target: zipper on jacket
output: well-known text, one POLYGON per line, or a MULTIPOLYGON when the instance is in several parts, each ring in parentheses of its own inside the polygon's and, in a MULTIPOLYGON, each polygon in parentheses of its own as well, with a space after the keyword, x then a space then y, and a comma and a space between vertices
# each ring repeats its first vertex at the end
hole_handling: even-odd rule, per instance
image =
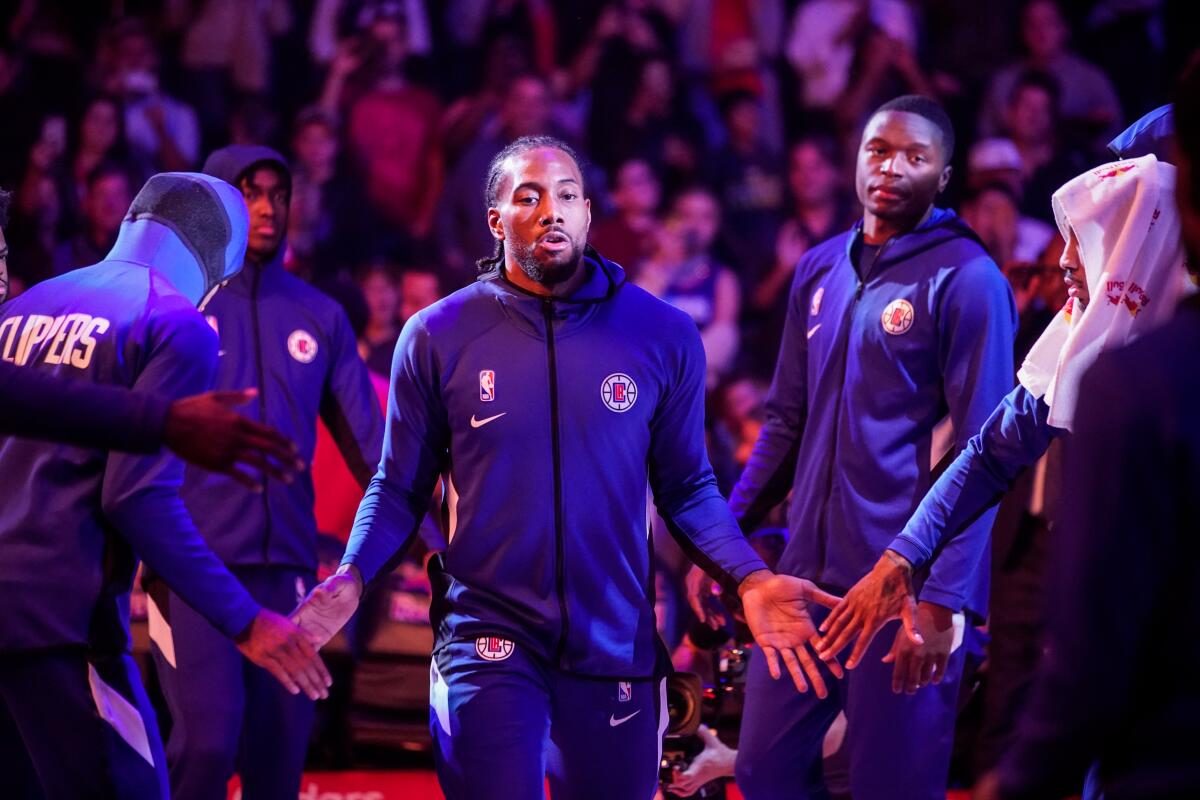
MULTIPOLYGON (((254 341, 255 360, 258 388, 257 396, 260 421, 268 425, 262 348, 259 317, 258 296, 263 267, 254 265, 250 304, 254 341)), ((265 472, 261 474, 264 515, 264 534, 262 554, 264 564, 270 564, 270 551, 271 519, 268 492, 268 477, 265 472)))
POLYGON ((826 543, 827 527, 832 497, 834 473, 844 402, 845 386, 847 377, 854 312, 865 290, 865 284, 873 272, 878 261, 895 237, 886 240, 876 252, 870 264, 857 279, 854 296, 846 316, 846 330, 838 392, 836 400, 836 409, 831 447, 827 463, 826 497, 822 510, 818 540, 820 547, 820 568, 823 575, 826 564, 826 543))
POLYGON ((553 471, 553 490, 556 568, 556 588, 561 619, 561 632, 555 655, 555 662, 562 667, 569 631, 569 621, 565 590, 565 550, 563 521, 562 471, 555 335, 553 329, 553 300, 543 299, 543 315, 545 322, 549 372, 550 417, 553 471))

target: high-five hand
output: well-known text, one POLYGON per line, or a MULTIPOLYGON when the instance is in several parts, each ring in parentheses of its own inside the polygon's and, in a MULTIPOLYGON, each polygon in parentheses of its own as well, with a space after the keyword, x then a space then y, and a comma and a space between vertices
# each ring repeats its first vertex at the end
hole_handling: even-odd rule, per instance
POLYGON ((817 654, 823 659, 835 658, 851 641, 857 640, 846 665, 846 669, 853 669, 858 665, 874 637, 885 624, 896 618, 903 619, 903 630, 915 646, 923 645, 923 640, 916 624, 917 601, 914 595, 911 578, 912 567, 908 560, 888 549, 880 558, 872 570, 850 589, 846 596, 821 625, 821 632, 825 635, 817 654))
MULTIPOLYGON (((787 575, 773 574, 766 570, 759 570, 746 577, 738 588, 747 624, 766 658, 770 675, 776 679, 782 677, 779 662, 781 656, 798 690, 805 693, 810 683, 819 698, 826 698, 828 691, 818 665, 807 648, 815 648, 822 642, 809 612, 809 603, 816 602, 829 608, 835 607, 841 599, 821 590, 809 581, 787 575)), ((829 660, 825 665, 839 680, 843 675, 841 667, 836 660, 829 660)))
POLYGON ((248 628, 234 639, 238 649, 247 659, 271 673, 293 695, 303 692, 312 700, 327 698, 332 681, 315 648, 297 625, 280 615, 262 608, 248 628))
POLYGON ((353 566, 343 566, 338 572, 316 586, 291 614, 290 618, 303 632, 312 646, 318 649, 322 647, 345 625, 357 608, 362 592, 362 582, 358 572, 353 566))

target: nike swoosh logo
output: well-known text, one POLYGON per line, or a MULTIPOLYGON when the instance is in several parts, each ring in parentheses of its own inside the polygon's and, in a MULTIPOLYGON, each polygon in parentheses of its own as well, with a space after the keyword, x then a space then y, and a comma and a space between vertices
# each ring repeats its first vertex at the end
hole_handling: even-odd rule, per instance
POLYGON ((627 716, 619 719, 614 716, 610 716, 610 722, 609 720, 610 727, 616 727, 628 721, 640 713, 640 709, 627 716))
POLYGON ((481 420, 477 419, 472 415, 470 422, 472 428, 479 428, 501 417, 506 415, 507 411, 490 417, 485 418, 481 420))
POLYGON ((807 338, 810 340, 820 327, 821 327, 822 323, 818 323, 818 324, 814 326, 807 331, 807 338))

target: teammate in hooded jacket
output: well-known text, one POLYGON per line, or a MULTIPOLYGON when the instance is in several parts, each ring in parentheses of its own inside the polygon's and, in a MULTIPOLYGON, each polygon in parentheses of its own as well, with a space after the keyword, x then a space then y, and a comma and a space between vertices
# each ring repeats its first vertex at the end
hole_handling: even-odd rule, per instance
MULTIPOLYGON (((933 201, 949 180, 954 131, 943 109, 927 98, 904 96, 883 105, 868 120, 859 149, 856 182, 865 217, 854 229, 811 249, 797 266, 764 428, 729 503, 747 530, 791 492, 788 517, 791 536, 778 568, 839 593, 854 585, 883 553, 933 480, 935 426, 948 415, 957 447, 964 446, 1011 387, 1015 308, 1009 285, 972 232, 952 212, 936 208, 933 201)), ((823 734, 841 710, 846 714, 852 792, 856 798, 944 798, 963 655, 960 647, 963 613, 986 614, 988 539, 992 513, 974 520, 980 535, 965 537, 940 550, 913 579, 920 604, 907 632, 892 622, 861 659, 846 661, 854 670, 824 699, 783 691, 754 660, 750 664, 736 775, 739 788, 750 800, 824 796, 821 763, 823 734), (917 692, 930 679, 941 685, 917 692)), ((691 576, 688 584, 694 607, 701 603, 702 582, 691 576)))
POLYGON ((585 245, 591 215, 577 158, 564 144, 549 137, 518 139, 493 159, 486 190, 487 219, 498 249, 476 282, 415 315, 404 327, 394 356, 383 459, 360 508, 342 566, 294 615, 317 644, 327 640, 354 610, 363 585, 400 557, 416 532, 439 474, 448 469, 449 543, 443 562, 433 562, 435 654, 431 668, 431 727, 440 784, 451 800, 542 799, 547 771, 555 800, 583 798, 649 798, 653 795, 666 713, 663 678, 668 662, 655 632, 645 487, 652 488, 656 506, 688 553, 740 594, 749 624, 777 678, 781 655, 797 686, 828 692, 807 645, 814 635, 806 601, 833 601, 806 581, 771 574, 740 533, 718 490, 704 450, 703 416, 705 364, 699 334, 691 318, 625 281, 624 271, 585 245))
MULTIPOLYGON (((255 601, 206 546, 179 497, 184 464, 170 454, 132 455, 109 453, 95 446, 56 444, 0 435, 0 475, 7 489, 0 511, 0 592, 6 600, 0 634, 0 727, 15 728, 47 798, 167 798, 165 760, 154 714, 129 651, 129 593, 138 557, 151 566, 220 632, 221 641, 267 669, 295 692, 302 688, 312 697, 324 696, 329 677, 299 629, 255 601)), ((0 308, 0 356, 16 366, 68 382, 124 387, 172 398, 209 389, 217 358, 215 338, 196 308, 240 267, 248 223, 235 189, 208 176, 171 172, 151 178, 134 201, 106 260, 35 286, 0 308)))
MULTIPOLYGON (((254 390, 205 394, 173 400, 115 386, 64 380, 35 370, 22 369, 0 358, 0 433, 30 438, 135 453, 154 453, 165 445, 177 455, 194 464, 246 479, 240 468, 252 464, 277 471, 279 477, 296 468, 293 446, 280 433, 246 419, 231 409, 253 399, 254 390)), ((2 229, 7 225, 11 193, 0 188, 0 304, 7 299, 8 283, 7 272, 8 246, 2 229)))
MULTIPOLYGON (((279 154, 266 147, 230 146, 212 153, 203 170, 240 188, 250 217, 245 267, 204 310, 208 323, 217 331, 221 352, 215 384, 218 389, 257 385, 257 404, 246 412, 259 422, 273 426, 297 444, 299 458, 311 462, 318 415, 333 434, 344 457, 365 488, 379 455, 383 416, 341 305, 283 269, 290 181, 288 166, 279 154)), ((315 708, 309 698, 291 696, 264 679, 182 598, 151 579, 149 595, 166 623, 153 635, 155 662, 174 723, 167 746, 173 797, 184 799, 225 797, 227 783, 235 769, 240 773, 245 799, 296 798, 315 708)), ((306 472, 289 484, 264 476, 254 492, 223 476, 189 468, 182 494, 208 544, 263 606, 285 613, 291 610, 315 583, 316 536, 311 475, 306 472)))

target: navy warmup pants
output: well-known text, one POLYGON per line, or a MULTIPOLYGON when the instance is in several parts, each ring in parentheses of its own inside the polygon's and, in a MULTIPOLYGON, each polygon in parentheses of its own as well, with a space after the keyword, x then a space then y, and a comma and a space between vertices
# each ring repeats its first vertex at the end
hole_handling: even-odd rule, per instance
MULTIPOLYGON (((954 733, 959 685, 963 669, 965 648, 959 647, 951 654, 942 684, 926 686, 913 695, 891 692, 893 665, 879 662, 891 650, 900 622, 887 624, 873 641, 859 666, 840 681, 824 672, 830 696, 820 701, 813 692, 799 693, 786 673, 780 680, 773 680, 758 653, 748 666, 747 692, 736 767, 736 783, 747 800, 794 800, 829 797, 822 775, 822 746, 825 733, 841 710, 848 717, 844 747, 849 748, 851 791, 855 800, 944 800, 954 733)), ((813 620, 819 625, 829 611, 813 607, 813 620)))
POLYGON ((450 644, 437 650, 431 664, 431 726, 438 779, 448 800, 542 800, 547 774, 554 800, 650 800, 655 793, 662 738, 666 725, 665 681, 655 679, 629 682, 578 677, 551 666, 517 643, 485 636, 476 641, 450 644))
MULTIPOLYGON (((227 783, 235 771, 240 773, 244 800, 294 800, 298 796, 307 747, 313 725, 315 706, 304 694, 292 696, 268 672, 246 660, 233 643, 172 592, 152 592, 164 624, 151 623, 151 635, 157 670, 172 718, 172 727, 167 746, 172 796, 176 800, 225 800, 227 783)), ((311 572, 284 567, 234 568, 233 572, 262 607, 284 614, 290 612, 314 584, 315 577, 311 572)))
POLYGON ((5 749, 23 746, 24 752, 6 752, 1 759, 7 780, 9 765, 15 766, 18 778, 32 765, 46 800, 165 800, 168 796, 166 761, 155 716, 133 659, 128 655, 89 658, 83 647, 31 653, 0 655, 0 718, 0 728, 6 728, 5 749), (11 741, 14 730, 21 744, 11 741))

